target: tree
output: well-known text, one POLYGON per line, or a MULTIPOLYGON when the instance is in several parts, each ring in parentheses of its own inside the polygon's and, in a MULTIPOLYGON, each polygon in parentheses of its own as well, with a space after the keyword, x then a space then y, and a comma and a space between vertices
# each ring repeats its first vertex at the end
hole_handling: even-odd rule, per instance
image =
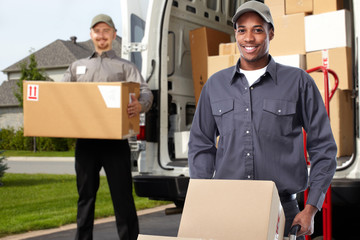
POLYGON ((14 93, 20 104, 20 107, 23 107, 23 80, 45 80, 47 79, 45 73, 44 73, 37 68, 37 62, 34 54, 31 54, 29 58, 30 58, 30 61, 28 67, 27 65, 27 61, 24 61, 20 63, 21 72, 21 76, 18 82, 17 81, 18 89, 15 93, 14 93))

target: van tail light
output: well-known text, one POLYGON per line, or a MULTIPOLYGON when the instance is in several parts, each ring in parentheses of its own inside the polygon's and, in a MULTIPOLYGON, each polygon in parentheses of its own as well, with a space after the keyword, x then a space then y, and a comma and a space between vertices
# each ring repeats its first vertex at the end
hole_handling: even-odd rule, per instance
POLYGON ((137 136, 137 140, 145 140, 145 125, 140 125, 140 130, 138 135, 137 136))

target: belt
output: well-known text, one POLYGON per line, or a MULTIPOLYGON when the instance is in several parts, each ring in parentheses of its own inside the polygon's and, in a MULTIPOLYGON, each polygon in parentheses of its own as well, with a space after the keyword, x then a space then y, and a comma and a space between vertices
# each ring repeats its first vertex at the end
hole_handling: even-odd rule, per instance
POLYGON ((292 201, 296 199, 296 194, 279 194, 280 200, 282 202, 288 202, 292 201))

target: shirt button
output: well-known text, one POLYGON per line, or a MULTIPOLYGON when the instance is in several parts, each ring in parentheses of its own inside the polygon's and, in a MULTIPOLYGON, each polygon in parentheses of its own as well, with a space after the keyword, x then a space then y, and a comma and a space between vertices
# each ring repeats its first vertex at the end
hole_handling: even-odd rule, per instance
POLYGON ((247 156, 250 156, 250 153, 247 153, 247 156))
POLYGON ((249 88, 252 90, 255 88, 253 87, 249 88))
POLYGON ((249 111, 249 108, 244 109, 247 111, 249 111))
POLYGON ((247 129, 246 134, 249 134, 251 132, 248 130, 247 129))
POLYGON ((281 109, 280 110, 279 108, 278 113, 281 113, 281 109))
POLYGON ((219 110, 219 113, 223 112, 221 111, 223 110, 219 110))
POLYGON ((243 88, 246 90, 247 90, 247 87, 243 88))
POLYGON ((251 177, 250 175, 247 176, 249 180, 251 177))

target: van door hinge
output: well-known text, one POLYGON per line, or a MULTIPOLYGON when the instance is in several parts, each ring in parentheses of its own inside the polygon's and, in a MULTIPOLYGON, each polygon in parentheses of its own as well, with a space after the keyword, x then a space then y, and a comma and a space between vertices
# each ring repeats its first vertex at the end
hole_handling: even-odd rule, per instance
POLYGON ((139 42, 133 42, 129 44, 124 44, 123 47, 124 47, 123 51, 126 55, 127 54, 131 52, 141 52, 146 50, 147 48, 147 46, 139 42))

